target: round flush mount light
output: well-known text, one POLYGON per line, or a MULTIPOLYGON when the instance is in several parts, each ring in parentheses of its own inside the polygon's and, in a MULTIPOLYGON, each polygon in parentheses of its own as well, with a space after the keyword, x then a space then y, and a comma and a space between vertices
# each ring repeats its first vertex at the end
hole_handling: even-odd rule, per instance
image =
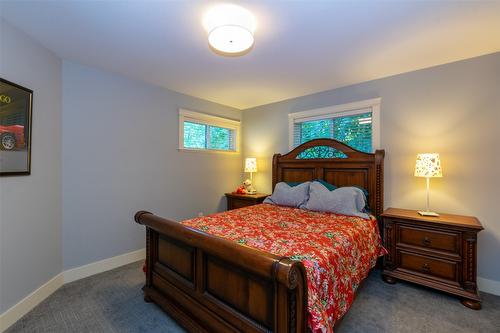
POLYGON ((206 14, 204 18, 203 24, 208 33, 208 42, 212 50, 219 54, 227 56, 239 56, 247 53, 252 47, 254 43, 255 19, 251 12, 239 6, 231 4, 223 4, 211 8, 206 14))

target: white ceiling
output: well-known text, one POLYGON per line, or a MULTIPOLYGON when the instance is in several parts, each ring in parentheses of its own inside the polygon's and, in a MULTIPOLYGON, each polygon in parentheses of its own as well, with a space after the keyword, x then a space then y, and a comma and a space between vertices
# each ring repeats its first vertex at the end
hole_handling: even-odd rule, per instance
POLYGON ((36 39, 61 57, 118 73, 180 92, 242 109, 395 74, 500 51, 500 1, 486 2, 400 2, 352 1, 348 2, 314 1, 236 1, 255 14, 258 24, 254 49, 248 54, 239 58, 226 58, 215 54, 208 48, 206 34, 202 26, 202 15, 215 1, 62 1, 2 1, 0 11, 5 19, 36 39))

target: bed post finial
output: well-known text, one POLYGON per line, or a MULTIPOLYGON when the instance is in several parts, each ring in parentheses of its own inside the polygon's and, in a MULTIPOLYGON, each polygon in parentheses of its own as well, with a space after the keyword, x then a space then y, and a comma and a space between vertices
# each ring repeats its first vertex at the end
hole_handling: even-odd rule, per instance
POLYGON ((304 269, 303 264, 299 261, 293 260, 289 258, 285 257, 275 263, 275 269, 274 273, 277 281, 281 283, 289 289, 292 290, 296 288, 299 282, 299 275, 304 274, 304 269))
POLYGON ((141 217, 146 214, 153 214, 150 212, 141 210, 141 211, 136 212, 135 216, 134 214, 134 219, 138 224, 142 224, 141 221, 141 217))

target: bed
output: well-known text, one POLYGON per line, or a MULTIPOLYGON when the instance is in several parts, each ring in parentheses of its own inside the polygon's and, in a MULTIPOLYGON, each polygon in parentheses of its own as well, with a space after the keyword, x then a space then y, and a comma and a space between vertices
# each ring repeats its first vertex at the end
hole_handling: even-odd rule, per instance
MULTIPOLYGON (((322 289, 324 281, 314 286, 308 278, 315 272, 312 263, 292 252, 287 252, 292 246, 285 246, 277 249, 261 238, 276 233, 295 235, 287 239, 301 245, 304 241, 299 238, 307 234, 296 232, 316 223, 315 230, 322 226, 326 228, 311 244, 317 245, 316 250, 322 252, 321 245, 328 238, 356 234, 353 230, 340 226, 357 225, 350 217, 324 213, 318 213, 264 204, 179 223, 142 211, 134 215, 137 222, 146 226, 147 257, 146 262, 146 283, 143 289, 145 301, 154 302, 190 332, 285 332, 330 331, 335 323, 347 310, 357 287, 374 263, 373 258, 379 254, 368 256, 355 278, 349 281, 349 288, 341 292, 348 303, 330 309, 331 320, 312 320, 311 302, 322 289), (279 223, 284 220, 288 221, 288 228, 282 228, 279 223), (255 237, 259 229, 261 237, 255 237)), ((285 155, 277 154, 273 157, 273 188, 277 182, 300 182, 317 179, 322 179, 337 186, 359 186, 368 190, 370 207, 374 216, 379 217, 383 208, 383 166, 384 150, 378 150, 373 154, 363 153, 337 141, 328 139, 316 139, 299 146, 285 155)), ((377 219, 366 221, 366 229, 378 230, 377 219)), ((341 262, 348 260, 348 253, 337 252, 337 259, 341 262)), ((329 289, 346 288, 346 284, 335 284, 324 288, 329 289)), ((335 262, 331 262, 330 271, 342 266, 335 262)), ((324 260, 328 263, 331 258, 326 254, 324 260)), ((368 243, 360 240, 359 244, 368 243)), ((318 311, 320 317, 325 315, 318 311)))

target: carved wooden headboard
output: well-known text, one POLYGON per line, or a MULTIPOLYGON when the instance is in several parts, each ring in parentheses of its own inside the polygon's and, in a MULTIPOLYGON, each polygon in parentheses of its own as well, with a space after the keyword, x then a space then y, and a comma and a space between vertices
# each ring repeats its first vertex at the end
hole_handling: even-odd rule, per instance
POLYGON ((374 153, 365 153, 357 150, 341 142, 331 139, 315 139, 300 145, 285 155, 277 154, 273 155, 273 190, 277 182, 299 182, 322 179, 336 186, 361 186, 369 191, 369 204, 373 215, 378 218, 383 213, 383 178, 384 174, 383 163, 385 154, 385 150, 378 150, 374 153))

